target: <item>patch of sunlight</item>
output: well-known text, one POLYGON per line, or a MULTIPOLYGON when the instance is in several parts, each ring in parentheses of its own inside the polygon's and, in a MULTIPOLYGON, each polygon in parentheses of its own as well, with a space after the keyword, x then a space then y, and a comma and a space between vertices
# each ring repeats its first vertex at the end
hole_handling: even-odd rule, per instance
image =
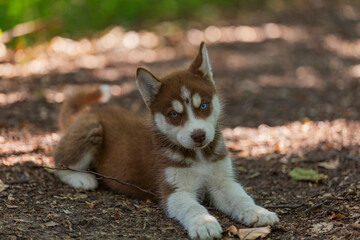
POLYGON ((0 64, 0 77, 13 78, 13 77, 22 76, 20 66, 18 65, 13 64, 9 63, 2 63, 4 64, 0 64))
POLYGON ((117 96, 128 95, 128 94, 137 90, 137 87, 135 83, 133 82, 129 82, 127 83, 123 83, 119 85, 115 85, 111 87, 111 93, 115 96, 117 96))
POLYGON ((60 103, 64 101, 65 96, 63 92, 56 91, 51 89, 47 89, 45 93, 45 97, 48 103, 60 103))
POLYGON ((112 67, 105 67, 107 68, 98 69, 92 73, 97 78, 98 78, 109 81, 114 81, 120 79, 124 74, 124 73, 121 69, 112 67))
POLYGON ((244 42, 260 42, 264 40, 262 32, 258 27, 246 26, 239 26, 235 28, 234 32, 235 38, 237 41, 244 42))
POLYGON ((293 122, 280 126, 273 126, 261 125, 257 128, 249 128, 239 126, 233 129, 227 128, 223 130, 223 134, 226 140, 226 144, 229 149, 235 151, 236 156, 241 157, 257 158, 257 157, 270 155, 275 153, 287 155, 296 155, 300 157, 310 150, 313 150, 318 148, 326 150, 339 150, 345 147, 355 146, 359 144, 360 140, 360 122, 356 121, 351 121, 343 119, 339 119, 331 121, 315 121, 307 120, 302 122, 298 121, 293 122))
POLYGON ((156 34, 152 32, 143 32, 140 36, 140 45, 146 48, 147 48, 151 49, 157 47, 160 42, 160 37, 156 34))
POLYGON ((356 64, 358 65, 354 65, 350 67, 349 66, 348 73, 349 75, 354 78, 360 78, 360 64, 356 64))
POLYGON ((203 40, 204 42, 205 38, 203 32, 203 31, 196 29, 191 29, 186 32, 187 39, 192 45, 199 45, 203 40))
POLYGON ((58 133, 47 133, 45 134, 40 134, 36 135, 28 134, 24 134, 22 138, 18 139, 12 138, 7 138, 7 135, 2 136, 1 141, 0 153, 2 156, 0 159, 0 165, 5 165, 9 166, 30 161, 38 165, 51 165, 53 160, 51 156, 53 147, 57 142, 59 138, 58 133))
POLYGON ((265 35, 270 39, 276 39, 281 37, 282 35, 282 31, 279 25, 277 24, 272 23, 268 23, 263 26, 263 27, 265 35))
POLYGON ((87 54, 80 56, 75 62, 79 68, 94 69, 104 68, 107 64, 107 58, 103 55, 90 55, 87 54))
POLYGON ((307 32, 304 28, 300 27, 291 26, 291 27, 279 24, 272 23, 268 23, 262 26, 248 26, 244 25, 234 26, 227 26, 223 27, 209 26, 205 30, 193 29, 188 30, 186 35, 189 42, 194 45, 198 45, 202 41, 206 40, 210 43, 221 42, 261 42, 267 40, 277 39, 281 39, 290 42, 299 42, 309 38, 309 34, 307 32))
POLYGON ((94 50, 93 47, 92 43, 88 39, 84 39, 77 41, 68 38, 64 38, 58 36, 53 38, 50 42, 50 49, 56 53, 68 55, 67 56, 73 57, 84 54, 88 54, 92 52, 94 50))
POLYGON ((204 33, 206 38, 209 42, 216 42, 220 40, 222 35, 222 33, 220 29, 218 27, 214 26, 208 26, 210 27, 206 28, 204 33))
POLYGON ((124 34, 124 29, 120 27, 114 27, 109 31, 98 39, 94 41, 95 45, 94 43, 96 49, 101 52, 106 51, 120 45, 122 41, 124 34))
POLYGON ((25 35, 30 33, 34 31, 39 23, 38 19, 37 20, 31 21, 25 23, 19 24, 14 27, 11 32, 12 37, 16 37, 25 35))
MULTIPOLYGON (((208 44, 237 42, 254 43, 275 39, 280 39, 290 42, 296 42, 306 40, 310 36, 304 28, 273 23, 268 23, 261 26, 248 26, 244 25, 216 26, 212 25, 202 29, 194 29, 184 30, 178 29, 169 33, 162 33, 160 27, 156 32, 146 31, 130 31, 126 32, 123 28, 118 26, 110 29, 105 33, 100 36, 89 39, 85 39, 75 40, 68 38, 58 36, 51 39, 49 43, 22 49, 13 50, 9 49, 3 44, 0 45, 0 60, 4 61, 0 66, 0 77, 4 78, 25 77, 33 75, 44 75, 52 72, 65 73, 70 73, 75 72, 81 68, 90 69, 102 69, 109 65, 116 64, 121 62, 134 64, 149 63, 160 61, 167 61, 173 59, 177 56, 182 57, 192 56, 201 42, 205 40, 208 44), (166 44, 169 42, 173 43, 170 45, 166 44)), ((232 58, 231 66, 235 68, 241 63, 232 58)))
POLYGON ((344 40, 334 35, 327 35, 324 40, 324 44, 325 48, 343 57, 351 57, 356 58, 360 57, 360 39, 352 41, 344 40))
POLYGON ((12 104, 18 102, 23 101, 29 97, 28 93, 24 92, 13 92, 9 93, 0 93, 0 106, 3 106, 12 104))
POLYGON ((6 47, 5 44, 4 44, 0 42, 0 61, 4 59, 5 59, 5 56, 6 58, 8 52, 6 47))
POLYGON ((53 157, 49 156, 45 156, 42 154, 26 153, 18 156, 14 155, 9 156, 3 159, 0 159, 0 165, 11 166, 18 164, 22 164, 29 161, 37 165, 42 166, 52 166, 53 164, 53 157))
POLYGON ((137 47, 139 45, 140 41, 138 33, 134 31, 130 31, 125 34, 122 41, 124 45, 127 49, 133 49, 137 47))

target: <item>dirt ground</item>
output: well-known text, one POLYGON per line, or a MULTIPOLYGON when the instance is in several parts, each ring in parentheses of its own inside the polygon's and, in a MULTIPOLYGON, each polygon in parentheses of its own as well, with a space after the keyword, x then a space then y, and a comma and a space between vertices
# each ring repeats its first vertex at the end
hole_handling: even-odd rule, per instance
MULTIPOLYGON (((106 83, 112 86, 113 101, 133 111, 145 112, 146 108, 134 84, 136 66, 145 65, 159 75, 187 65, 197 50, 196 44, 205 36, 213 68, 214 76, 225 103, 223 131, 239 180, 257 203, 278 213, 281 222, 272 228, 266 239, 360 239, 360 4, 356 1, 331 1, 317 0, 296 6, 275 14, 259 11, 251 13, 236 21, 226 20, 221 27, 189 29, 167 36, 150 35, 161 40, 157 47, 131 46, 124 40, 122 45, 112 44, 110 36, 117 36, 118 27, 106 36, 77 42, 56 38, 50 44, 10 53, 0 61, 0 239, 187 239, 187 232, 174 220, 167 218, 156 203, 149 201, 138 201, 110 192, 101 186, 97 191, 88 192, 77 191, 63 184, 42 166, 52 166, 52 149, 59 138, 56 118, 68 84, 106 83), (287 174, 296 167, 312 169, 328 177, 318 182, 295 181, 287 174), (98 48, 100 41, 108 41, 110 48, 98 48), (75 53, 76 46, 86 46, 75 53)), ((246 228, 209 206, 209 211, 216 216, 224 230, 234 224, 237 228, 246 228)), ((127 36, 119 34, 119 41, 127 36)), ((140 39, 146 39, 139 32, 140 39)))

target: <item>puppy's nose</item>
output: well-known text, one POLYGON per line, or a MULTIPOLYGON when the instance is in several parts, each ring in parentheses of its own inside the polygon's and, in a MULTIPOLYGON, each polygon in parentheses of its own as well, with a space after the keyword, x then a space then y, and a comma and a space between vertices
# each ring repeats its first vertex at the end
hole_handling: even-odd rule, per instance
POLYGON ((191 136, 191 138, 192 138, 194 142, 198 143, 202 143, 205 140, 206 136, 205 132, 201 130, 196 130, 198 131, 193 132, 191 136))

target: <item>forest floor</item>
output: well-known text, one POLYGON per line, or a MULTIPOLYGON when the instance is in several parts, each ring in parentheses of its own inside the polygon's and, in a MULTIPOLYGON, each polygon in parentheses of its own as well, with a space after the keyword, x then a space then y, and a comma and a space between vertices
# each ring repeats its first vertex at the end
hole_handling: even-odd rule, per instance
MULTIPOLYGON (((210 27, 205 30, 186 29, 167 36, 141 32, 124 34, 120 28, 115 28, 98 38, 75 41, 58 37, 47 44, 15 52, 9 51, 0 63, 0 239, 187 239, 187 232, 174 220, 168 219, 156 202, 134 200, 107 190, 103 187, 91 192, 77 191, 62 183, 48 170, 42 167, 53 165, 52 150, 59 139, 57 117, 67 84, 109 84, 113 95, 112 102, 120 104, 132 111, 145 112, 146 108, 136 88, 134 77, 137 65, 145 65, 159 75, 187 66, 197 51, 198 44, 205 36, 216 82, 225 103, 223 131, 239 180, 258 204, 278 213, 281 222, 273 227, 266 239, 360 239, 360 5, 358 1, 309 1, 305 4, 274 15, 259 11, 237 22, 225 21, 222 26, 210 27), (315 182, 293 180, 287 174, 296 167, 311 169, 326 175, 326 179, 315 182), (151 47, 160 41, 158 48, 151 47)), ((240 229, 245 227, 209 206, 210 212, 216 216, 224 230, 233 225, 240 229)))

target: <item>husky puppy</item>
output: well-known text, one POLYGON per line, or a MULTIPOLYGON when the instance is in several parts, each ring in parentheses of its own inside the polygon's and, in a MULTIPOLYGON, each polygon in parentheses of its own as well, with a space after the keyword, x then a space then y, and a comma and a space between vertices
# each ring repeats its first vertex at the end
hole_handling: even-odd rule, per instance
MULTIPOLYGON (((137 68, 137 86, 151 114, 148 118, 129 112, 118 106, 92 103, 106 101, 110 96, 108 87, 103 86, 99 87, 75 89, 63 104, 59 118, 60 126, 63 134, 54 152, 55 164, 58 168, 64 166, 78 170, 94 169, 98 173, 118 179, 157 193, 168 216, 178 220, 188 232, 190 238, 209 239, 221 237, 222 229, 219 223, 198 201, 205 191, 215 207, 243 224, 260 226, 276 224, 279 220, 276 214, 256 205, 253 200, 236 181, 234 171, 219 126, 219 120, 222 105, 218 97, 206 47, 202 42, 197 56, 188 69, 172 73, 162 78, 158 78, 144 68, 137 68)), ((87 173, 65 170, 60 170, 56 173, 62 181, 75 188, 94 190, 98 184, 95 176, 87 173)), ((108 180, 104 180, 105 185, 116 192, 137 198, 150 198, 151 195, 131 187, 108 180)))

